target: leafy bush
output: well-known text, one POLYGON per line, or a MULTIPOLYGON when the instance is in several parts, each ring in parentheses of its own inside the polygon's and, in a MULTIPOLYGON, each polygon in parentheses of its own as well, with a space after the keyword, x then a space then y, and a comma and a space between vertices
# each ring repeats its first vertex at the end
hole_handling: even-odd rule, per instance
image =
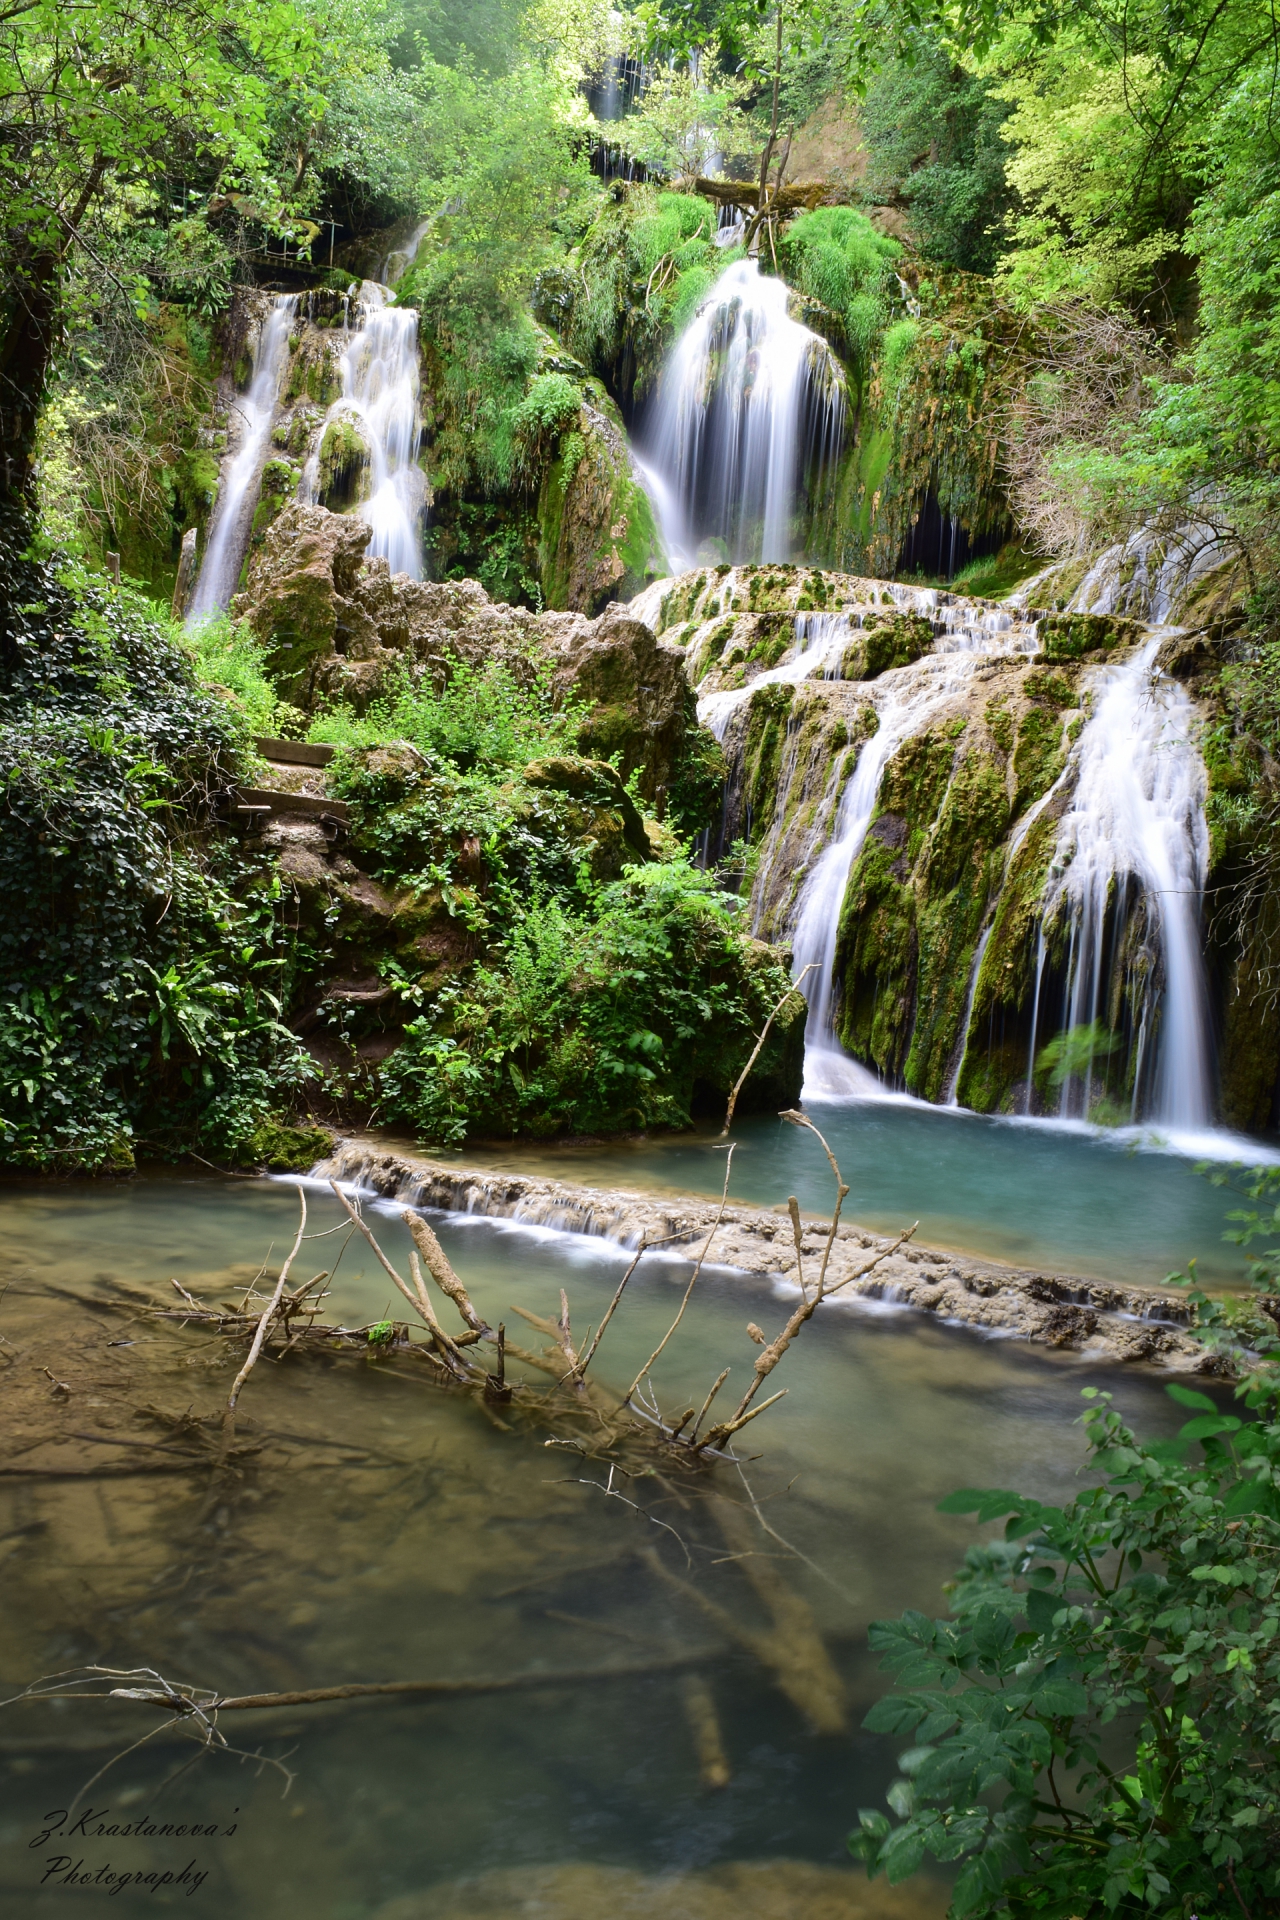
POLYGON ((785 231, 777 253, 782 271, 794 285, 823 303, 841 318, 851 353, 857 366, 865 370, 889 314, 888 288, 895 262, 903 251, 897 242, 877 232, 866 215, 850 207, 824 207, 802 215, 785 231))
POLYGON ((207 686, 230 696, 234 712, 243 716, 247 732, 270 735, 279 722, 281 703, 265 669, 265 650, 247 627, 234 622, 223 612, 207 618, 181 635, 181 644, 193 655, 196 677, 207 686))
POLYGON ((972 1548, 952 1590, 952 1619, 934 1622, 916 1611, 872 1628, 872 1641, 899 1684, 866 1718, 868 1728, 910 1740, 887 1798, 902 1824, 864 1809, 850 1851, 895 1882, 914 1872, 927 1852, 942 1861, 964 1861, 950 1909, 955 1916, 1118 1916, 1118 1920, 1218 1920, 1280 1913, 1280 1436, 1273 1380, 1247 1388, 1255 1419, 1242 1421, 1181 1384, 1167 1390, 1195 1415, 1172 1442, 1141 1442, 1092 1388, 1083 1420, 1098 1484, 1059 1509, 1015 1493, 965 1491, 943 1501, 943 1511, 1007 1519, 1004 1542, 972 1548))
MULTIPOLYGON (((621 880, 587 895, 583 908, 554 897, 535 898, 513 917, 505 938, 466 985, 441 995, 433 1019, 416 1021, 383 1072, 384 1114, 438 1140, 455 1141, 468 1132, 500 1134, 609 1133, 658 1125, 687 1126, 701 1083, 726 1095, 771 1007, 786 993, 786 974, 771 958, 751 966, 736 926, 737 900, 718 891, 714 878, 680 860, 631 868, 621 880)), ((785 1024, 761 1070, 789 1086, 785 1024)))
POLYGON ((279 885, 224 838, 206 845, 191 829, 236 773, 239 729, 227 706, 196 685, 190 659, 140 600, 26 555, 21 527, 0 529, 0 606, 8 612, 7 655, 0 690, 0 882, 7 907, 0 935, 0 1161, 66 1168, 129 1165, 135 1138, 165 1153, 199 1145, 206 1153, 233 1154, 300 1081, 305 1057, 278 1020, 286 958, 277 912, 279 885))
POLYGON ((416 678, 404 671, 385 694, 360 716, 347 706, 333 706, 312 720, 307 737, 314 742, 356 748, 405 739, 426 755, 437 756, 464 768, 479 764, 491 769, 522 767, 539 754, 572 751, 583 709, 573 700, 557 704, 552 689, 553 667, 534 653, 519 660, 490 659, 477 666, 456 658, 448 662, 448 679, 437 689, 426 674, 416 678))

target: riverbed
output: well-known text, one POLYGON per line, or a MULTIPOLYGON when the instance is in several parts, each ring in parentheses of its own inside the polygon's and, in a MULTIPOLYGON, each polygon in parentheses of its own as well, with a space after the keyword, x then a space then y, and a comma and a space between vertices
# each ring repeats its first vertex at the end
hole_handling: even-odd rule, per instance
MULTIPOLYGON (((1 1325, 9 1390, 0 1482, 0 1545, 7 1581, 2 1670, 9 1687, 92 1659, 243 1693, 412 1677, 519 1683, 514 1691, 226 1715, 224 1732, 259 1761, 212 1756, 163 1787, 191 1755, 168 1729, 93 1785, 88 1803, 123 1818, 218 1825, 215 1837, 31 1842, 116 1750, 158 1722, 144 1710, 84 1704, 6 1708, 0 1740, 8 1781, 0 1881, 13 1913, 80 1913, 86 1894, 40 1878, 63 1852, 116 1872, 204 1872, 197 1892, 124 1890, 111 1903, 127 1915, 171 1908, 265 1920, 456 1920, 501 1913, 574 1920, 610 1910, 639 1919, 937 1920, 946 1905, 941 1881, 869 1888, 842 1848, 859 1806, 882 1805, 895 1745, 859 1729, 880 1683, 865 1648, 868 1622, 909 1605, 934 1610, 975 1529, 934 1509, 956 1484, 1009 1485, 1067 1497, 1078 1481, 1080 1389, 1102 1385, 1148 1431, 1169 1431, 1178 1416, 1157 1379, 897 1315, 832 1313, 813 1322, 784 1364, 788 1396, 753 1426, 745 1476, 718 1466, 701 1488, 632 1485, 620 1499, 592 1460, 376 1357, 260 1362, 245 1390, 230 1477, 197 1460, 239 1360, 203 1331, 145 1318, 147 1298, 232 1298, 292 1240, 298 1199, 290 1183, 163 1175, 114 1184, 6 1185, 1 1325), (819 1730, 758 1651, 778 1617, 780 1582, 789 1612, 836 1676, 819 1730), (707 1782, 707 1724, 713 1725, 728 1782, 707 1782), (753 1497, 781 1540, 754 1529, 753 1497)), ((578 1333, 598 1322, 627 1257, 609 1244, 438 1217, 438 1233, 483 1313, 540 1344, 515 1309, 555 1316, 563 1286, 578 1333)), ((785 1310, 767 1282, 706 1272, 655 1378, 664 1412, 700 1398, 722 1367, 745 1380, 755 1353, 745 1323, 775 1331, 785 1310)), ((688 1269, 656 1262, 640 1269, 595 1363, 602 1379, 625 1384, 671 1322, 688 1269)), ((396 1312, 396 1296, 362 1242, 337 1262, 328 1317, 355 1324, 396 1312)), ((381 1239, 403 1264, 409 1240, 393 1210, 369 1209, 381 1239)), ((311 1193, 309 1231, 342 1224, 336 1202, 311 1193)), ((333 1265, 343 1232, 308 1245, 309 1272, 333 1265)))

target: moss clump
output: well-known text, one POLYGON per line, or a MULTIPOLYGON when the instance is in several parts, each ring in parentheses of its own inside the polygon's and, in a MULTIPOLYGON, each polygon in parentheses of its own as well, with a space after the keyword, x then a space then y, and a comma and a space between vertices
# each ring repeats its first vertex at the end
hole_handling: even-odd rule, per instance
POLYGON ((321 440, 318 456, 319 476, 319 497, 321 504, 334 511, 355 504, 361 496, 362 485, 370 466, 370 450, 356 422, 346 415, 340 415, 328 423, 321 440))
POLYGON ((862 681, 871 681, 887 670, 911 664, 931 649, 934 636, 932 624, 926 617, 915 614, 894 613, 890 618, 872 614, 864 628, 844 651, 841 667, 841 678, 862 681))
POLYGON ((1056 841, 1057 823, 1046 810, 1027 832, 1004 879, 981 969, 976 982, 969 1031, 989 1036, 984 1046, 969 1048, 959 1075, 956 1098, 979 1112, 1010 1111, 1015 1087, 1028 1074, 1030 1005, 1034 992, 1037 933, 1046 876, 1056 841))
POLYGON ((1044 658, 1053 663, 1077 661, 1088 653, 1109 650, 1130 643, 1137 636, 1138 628, 1133 621, 1108 615, 1072 613, 1054 613, 1040 622, 1039 635, 1044 658))
POLYGON ((295 1125, 273 1119, 259 1124, 239 1148, 237 1158, 241 1164, 261 1166, 276 1171, 302 1171, 333 1152, 334 1138, 328 1130, 318 1125, 295 1125))
POLYGON ((1025 696, 1029 699, 1041 701, 1056 708, 1067 708, 1075 705, 1077 696, 1071 685, 1062 675, 1040 669, 1033 669, 1025 675, 1022 683, 1025 696))
POLYGON ((743 756, 742 789, 746 808, 747 838, 757 842, 772 823, 778 799, 782 754, 797 689, 785 683, 772 683, 756 690, 749 700, 743 756))

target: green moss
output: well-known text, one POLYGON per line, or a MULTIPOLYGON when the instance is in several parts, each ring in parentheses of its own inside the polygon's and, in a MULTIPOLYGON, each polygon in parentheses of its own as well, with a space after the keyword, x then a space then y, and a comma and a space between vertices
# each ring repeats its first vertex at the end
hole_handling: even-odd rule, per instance
POLYGON ((980 1047, 970 1047, 962 1067, 956 1093, 962 1104, 983 1112, 1009 1109, 1014 1084, 1027 1076, 1030 1005, 1034 990, 1037 932, 1045 881, 1056 841, 1057 823, 1044 813, 1027 832, 1004 878, 983 962, 976 983, 969 1031, 992 1037, 980 1047))
POLYGON ((303 1171, 333 1152, 333 1135, 320 1125, 300 1126, 270 1119, 259 1124, 241 1146, 238 1155, 241 1164, 262 1166, 276 1171, 303 1171))
POLYGON ((1139 632, 1136 622, 1108 615, 1055 612, 1040 622, 1039 635, 1044 658, 1051 663, 1077 661, 1089 652, 1110 650, 1117 646, 1130 643, 1139 632))
POLYGON ((1002 693, 988 702, 985 711, 985 720, 993 739, 1006 753, 1012 750, 1015 735, 1014 720, 1007 703, 1008 696, 1002 693))
POLYGON ((772 683, 754 691, 748 704, 743 760, 742 789, 751 825, 750 840, 758 842, 772 823, 777 803, 781 757, 797 689, 785 683, 772 683))
POLYGON ((318 454, 319 482, 319 497, 321 504, 335 511, 356 503, 360 497, 370 464, 370 451, 357 423, 347 415, 340 415, 328 423, 322 437, 318 454))
POLYGON ((1026 712, 1019 727, 1013 764, 1017 783, 1014 807, 1015 814, 1020 815, 1046 792, 1061 772, 1066 760, 1063 725, 1057 711, 1033 705, 1026 712))
POLYGON ((1040 669, 1033 669, 1025 675, 1022 685, 1026 698, 1037 700, 1058 708, 1066 708, 1075 705, 1077 696, 1073 688, 1062 675, 1040 669))

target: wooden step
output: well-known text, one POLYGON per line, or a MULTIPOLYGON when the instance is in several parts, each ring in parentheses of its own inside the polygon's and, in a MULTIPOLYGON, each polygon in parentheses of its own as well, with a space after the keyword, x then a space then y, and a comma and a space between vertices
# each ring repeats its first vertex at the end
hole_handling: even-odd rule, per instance
POLYGON ((347 804, 336 800, 304 794, 256 788, 243 788, 236 791, 235 800, 239 806, 251 808, 269 808, 274 814, 334 819, 344 825, 350 824, 350 813, 347 804))
POLYGON ((260 737, 255 740, 256 749, 264 759, 278 763, 322 768, 329 764, 338 750, 333 746, 267 737, 260 737))

